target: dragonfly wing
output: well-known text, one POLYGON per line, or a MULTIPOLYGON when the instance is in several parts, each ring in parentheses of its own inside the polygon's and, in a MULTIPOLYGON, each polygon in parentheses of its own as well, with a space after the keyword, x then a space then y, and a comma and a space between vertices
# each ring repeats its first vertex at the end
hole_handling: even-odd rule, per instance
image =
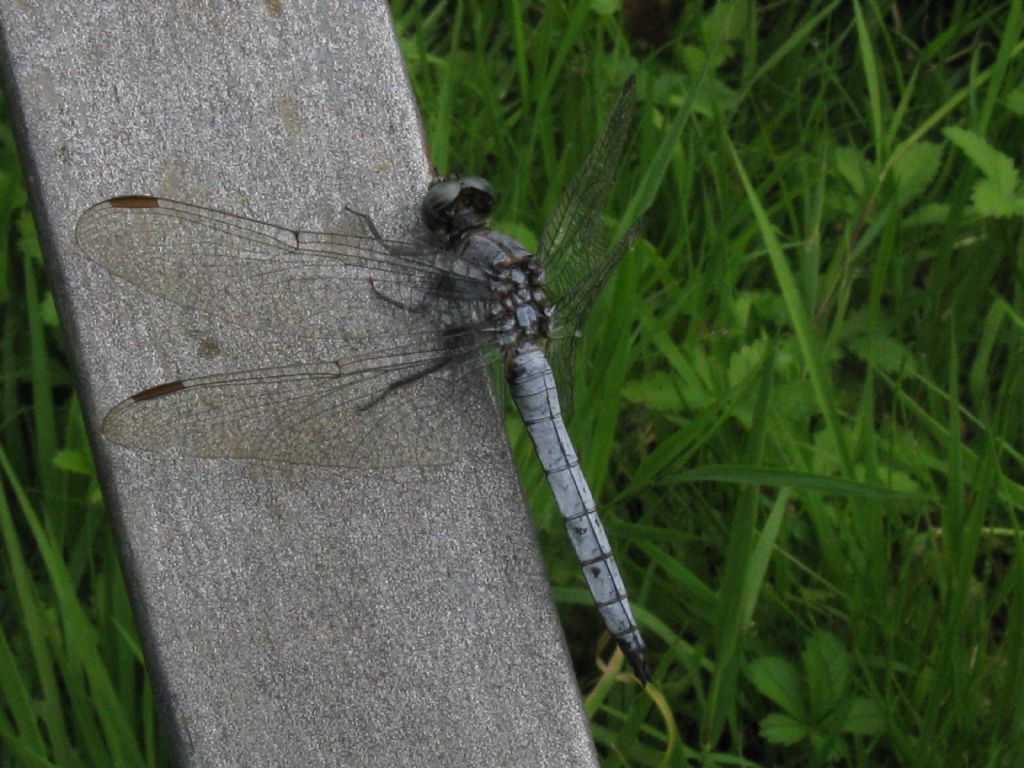
POLYGON ((443 337, 435 333, 435 344, 418 344, 341 360, 298 364, 185 379, 148 389, 116 405, 103 420, 102 433, 116 444, 147 451, 177 450, 192 456, 266 460, 302 464, 365 469, 447 463, 451 458, 443 436, 453 432, 455 413, 451 408, 457 386, 464 397, 465 378, 485 365, 472 335, 443 337))
POLYGON ((195 308, 242 326, 281 333, 344 338, 354 342, 363 339, 384 312, 396 316, 398 309, 415 307, 429 292, 452 299, 480 295, 479 281, 467 276, 465 268, 452 270, 455 257, 442 251, 380 238, 367 217, 348 211, 338 233, 317 233, 292 230, 191 204, 151 197, 129 197, 109 199, 90 208, 79 219, 75 236, 84 253, 107 270, 149 292, 185 307, 195 308), (355 312, 350 309, 364 305, 370 312, 355 312), (391 302, 379 301, 380 294, 394 298, 391 302))
POLYGON ((605 277, 610 273, 602 214, 627 143, 635 128, 638 112, 635 89, 635 79, 631 77, 624 86, 612 108, 598 140, 555 206, 541 235, 538 255, 547 273, 547 281, 555 298, 569 297, 577 286, 595 272, 605 277))
POLYGON ((580 329, 587 315, 607 281, 625 254, 630 251, 643 226, 646 214, 642 214, 611 250, 609 250, 598 266, 584 275, 572 288, 565 298, 556 304, 556 319, 560 327, 574 332, 580 329))
POLYGON ((600 269, 589 273, 570 294, 570 298, 558 303, 556 310, 556 320, 560 331, 550 339, 545 352, 553 370, 558 388, 561 407, 568 421, 573 409, 573 398, 575 359, 582 326, 601 289, 622 258, 631 248, 642 227, 644 219, 642 215, 619 241, 603 262, 600 269))

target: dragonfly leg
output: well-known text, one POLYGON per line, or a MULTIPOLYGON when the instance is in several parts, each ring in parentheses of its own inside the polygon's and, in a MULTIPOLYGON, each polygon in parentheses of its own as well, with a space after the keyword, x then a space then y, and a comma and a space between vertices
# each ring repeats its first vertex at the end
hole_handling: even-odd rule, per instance
MULTIPOLYGON (((360 410, 368 410, 378 404, 391 394, 401 388, 441 370, 448 366, 458 357, 453 354, 448 356, 444 356, 422 369, 412 373, 387 385, 380 393, 376 395, 360 408, 360 410)), ((445 346, 451 351, 458 347, 458 338, 470 330, 465 327, 458 326, 450 328, 444 330, 445 346)))
POLYGON ((373 408, 394 392, 401 388, 432 374, 444 368, 450 364, 450 359, 443 359, 426 368, 409 375, 390 384, 366 403, 360 407, 360 410, 365 411, 373 408))
POLYGON ((428 308, 427 298, 425 295, 416 305, 411 305, 394 298, 379 289, 373 279, 370 277, 369 282, 371 289, 376 296, 387 303, 402 310, 415 314, 421 314, 428 308))
POLYGON ((384 239, 370 216, 362 212, 355 210, 346 204, 345 210, 349 213, 359 218, 363 223, 372 237, 382 244, 384 243, 384 239))

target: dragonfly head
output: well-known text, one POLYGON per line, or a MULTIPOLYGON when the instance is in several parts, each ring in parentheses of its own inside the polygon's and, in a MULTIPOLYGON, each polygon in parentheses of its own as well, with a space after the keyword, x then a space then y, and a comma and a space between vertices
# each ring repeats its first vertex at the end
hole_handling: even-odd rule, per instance
POLYGON ((494 206, 495 194, 490 184, 484 179, 477 177, 460 177, 453 173, 432 182, 421 203, 421 213, 426 226, 447 242, 459 236, 466 231, 485 224, 494 206))

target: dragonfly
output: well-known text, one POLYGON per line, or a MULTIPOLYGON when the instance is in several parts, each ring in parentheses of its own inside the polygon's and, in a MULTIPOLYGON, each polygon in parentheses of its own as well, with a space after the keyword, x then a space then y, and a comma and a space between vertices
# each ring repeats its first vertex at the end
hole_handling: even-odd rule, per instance
POLYGON ((488 224, 496 193, 485 179, 451 174, 433 181, 421 201, 420 216, 435 240, 428 244, 384 238, 367 215, 346 208, 345 223, 330 233, 307 232, 276 226, 193 204, 146 196, 117 197, 96 204, 80 215, 75 236, 84 254, 113 274, 158 297, 247 328, 340 340, 350 351, 339 358, 180 379, 146 389, 115 405, 103 419, 101 433, 114 444, 145 451, 175 450, 196 457, 246 459, 362 469, 426 466, 443 456, 444 425, 428 404, 452 402, 469 376, 486 368, 500 370, 537 453, 598 612, 642 684, 650 682, 647 650, 595 502, 565 424, 577 338, 591 304, 641 230, 642 215, 611 248, 606 242, 602 212, 637 121, 636 84, 630 77, 617 98, 596 143, 552 211, 534 253, 488 224), (396 328, 384 343, 381 326, 396 328), (365 310, 324 311, 325 305, 365 310))

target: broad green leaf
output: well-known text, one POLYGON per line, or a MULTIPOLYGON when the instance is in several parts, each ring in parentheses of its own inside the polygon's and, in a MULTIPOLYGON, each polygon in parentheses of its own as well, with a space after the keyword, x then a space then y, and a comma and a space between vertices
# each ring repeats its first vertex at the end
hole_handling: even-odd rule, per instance
POLYGON ((719 80, 706 74, 706 57, 703 51, 690 45, 683 49, 683 60, 688 62, 686 71, 696 73, 692 75, 674 72, 659 76, 655 81, 654 90, 655 102, 666 105, 673 112, 685 108, 696 114, 711 118, 720 113, 728 113, 733 111, 738 103, 737 93, 719 80))
POLYGON ((752 5, 746 0, 723 0, 714 5, 704 18, 701 24, 705 39, 714 43, 740 40, 745 33, 749 22, 749 11, 752 5))
POLYGON ((916 368, 913 356, 906 346, 888 336, 866 336, 851 340, 848 346, 859 358, 889 373, 898 373, 902 371, 914 371, 916 368))
POLYGON ((732 354, 729 361, 728 379, 731 386, 735 387, 746 381, 753 371, 759 367, 765 356, 768 342, 764 339, 758 339, 753 342, 742 347, 732 354))
POLYGON ((68 449, 58 451, 54 456, 53 462, 56 467, 63 470, 84 476, 92 476, 94 472, 93 465, 88 455, 80 451, 68 449))
POLYGON ((774 401, 773 408, 779 417, 803 421, 814 417, 817 411, 813 399, 806 382, 792 379, 785 379, 774 388, 774 401))
POLYGON ((812 476, 829 478, 837 474, 840 465, 839 454, 834 436, 825 429, 817 429, 812 436, 813 453, 811 463, 812 476))
POLYGON ((760 721, 759 728, 761 734, 764 739, 771 743, 787 745, 794 745, 799 743, 809 736, 809 732, 806 726, 800 722, 786 715, 779 713, 774 713, 767 716, 760 721))
POLYGON ((865 195, 868 186, 867 180, 871 171, 871 166, 859 151, 851 147, 838 147, 835 151, 835 163, 837 172, 846 182, 857 198, 865 195))
POLYGON ((1016 215, 1024 215, 1024 197, 1018 197, 1012 194, 1006 194, 997 183, 990 179, 982 179, 976 185, 972 193, 972 202, 978 214, 983 216, 1000 217, 1016 215))
POLYGON ((1013 90, 1004 97, 1004 105, 1013 113, 1018 116, 1024 115, 1024 84, 1019 84, 1013 90))
POLYGON ((701 404, 706 404, 706 399, 699 396, 691 398, 682 393, 680 379, 665 372, 658 372, 644 378, 629 381, 622 387, 622 396, 631 403, 640 405, 649 410, 660 412, 675 412, 701 404))
POLYGON ((758 691, 788 713, 801 719, 805 716, 806 708, 799 671, 795 666, 783 657, 775 656, 757 658, 749 664, 746 673, 748 678, 758 691))
POLYGON ((968 157, 994 185, 999 194, 1008 197, 1012 196, 1016 190, 1018 182, 1018 173, 1011 158, 995 149, 980 136, 972 132, 956 127, 949 127, 943 130, 944 135, 965 153, 968 157))
POLYGON ((873 736, 882 732, 885 726, 886 720, 885 714, 874 701, 863 697, 856 697, 851 704, 843 728, 844 732, 857 735, 868 736, 873 736))
POLYGON ((687 72, 698 73, 710 68, 708 64, 708 57, 706 53, 702 48, 692 45, 684 45, 680 47, 679 54, 687 72))
POLYGON ((941 160, 942 149, 939 144, 926 141, 921 141, 908 148, 906 152, 897 159, 893 166, 893 175, 897 185, 900 205, 905 206, 920 196, 931 183, 937 174, 941 160))
POLYGON ((810 740, 813 750, 817 753, 823 753, 827 748, 826 759, 826 763, 835 763, 839 761, 844 753, 843 745, 840 740, 832 738, 830 734, 827 736, 812 731, 810 734, 810 740))
POLYGON ((812 717, 818 718, 826 714, 842 699, 849 682, 850 665, 848 652, 835 635, 826 631, 818 631, 808 638, 802 658, 807 678, 808 695, 812 717))
POLYGON ((735 321, 735 327, 736 331, 742 333, 747 329, 755 302, 760 300, 759 294, 749 291, 745 291, 738 294, 730 304, 731 313, 735 321))
POLYGON ((707 47, 699 49, 692 49, 684 51, 684 59, 692 72, 716 71, 736 54, 730 42, 742 39, 748 24, 748 3, 744 0, 724 0, 715 4, 701 22, 702 37, 707 47))
POLYGON ((929 226, 946 222, 949 216, 950 208, 949 204, 945 203, 926 203, 915 210, 903 220, 902 226, 906 228, 921 226, 929 226))
POLYGON ((855 466, 855 475, 858 480, 864 481, 870 476, 881 478, 886 488, 895 494, 905 494, 908 500, 924 501, 926 498, 922 493, 920 484, 907 471, 895 468, 884 462, 878 462, 871 474, 863 463, 855 466))
POLYGON ((619 11, 621 7, 621 3, 617 0, 591 0, 591 9, 597 14, 603 16, 609 16, 619 11))

